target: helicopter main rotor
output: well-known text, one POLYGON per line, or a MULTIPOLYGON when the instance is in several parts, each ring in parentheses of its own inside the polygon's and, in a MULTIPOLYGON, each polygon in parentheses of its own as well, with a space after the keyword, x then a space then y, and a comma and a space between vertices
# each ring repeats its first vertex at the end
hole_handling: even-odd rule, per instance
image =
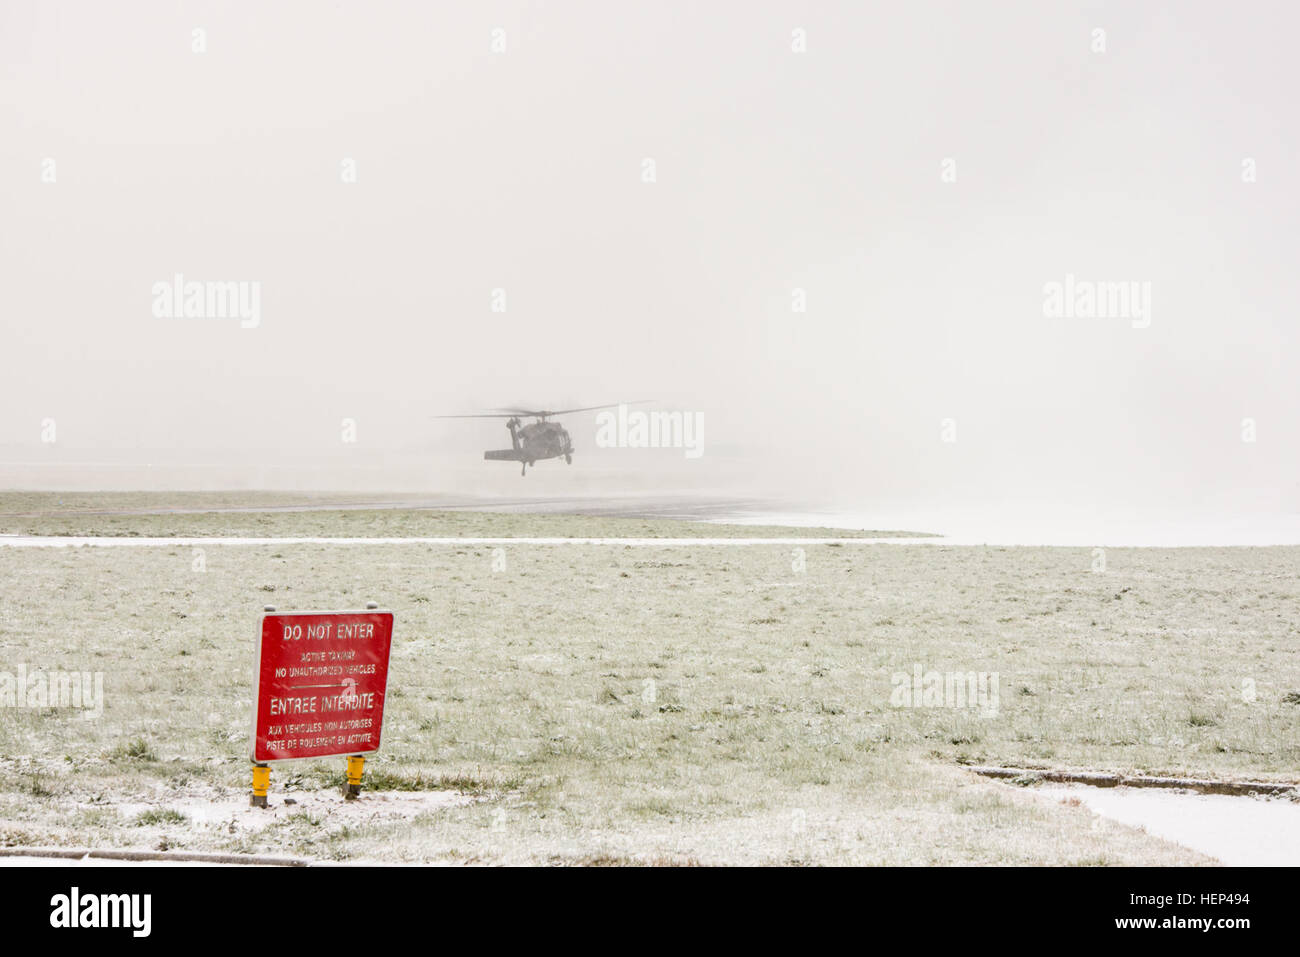
POLYGON ((629 405, 642 404, 652 400, 638 400, 633 402, 611 404, 558 410, 539 410, 516 408, 499 408, 490 412, 468 414, 432 416, 436 418, 448 419, 457 418, 508 418, 521 416, 536 418, 540 421, 545 421, 550 418, 562 415, 580 412, 616 408, 621 405, 629 405))

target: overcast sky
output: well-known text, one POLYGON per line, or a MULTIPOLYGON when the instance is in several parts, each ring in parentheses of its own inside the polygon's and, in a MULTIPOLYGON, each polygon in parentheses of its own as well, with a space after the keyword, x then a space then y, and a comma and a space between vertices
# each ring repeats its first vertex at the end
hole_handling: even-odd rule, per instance
MULTIPOLYGON (((769 486, 829 499, 1156 501, 1297 510, 1300 253, 1300 73, 1293 48, 1300 12, 1294 3, 620 3, 0 2, 0 485, 27 484, 32 460, 259 461, 367 455, 366 483, 386 487, 383 462, 462 461, 470 475, 510 466, 478 461, 480 449, 509 443, 498 422, 436 423, 431 415, 518 403, 557 406, 637 399, 705 416, 705 456, 691 463, 703 483, 732 480, 724 464, 742 461, 769 486), (258 282, 261 309, 255 329, 236 319, 159 318, 154 287, 179 273, 187 280, 258 282), (1081 281, 1130 283, 1150 296, 1143 316, 1046 316, 1047 285, 1081 281), (342 419, 357 422, 357 444, 341 449, 342 419)), ((599 466, 613 485, 665 459, 632 450, 594 450, 591 415, 570 421, 582 457, 547 481, 599 466)))

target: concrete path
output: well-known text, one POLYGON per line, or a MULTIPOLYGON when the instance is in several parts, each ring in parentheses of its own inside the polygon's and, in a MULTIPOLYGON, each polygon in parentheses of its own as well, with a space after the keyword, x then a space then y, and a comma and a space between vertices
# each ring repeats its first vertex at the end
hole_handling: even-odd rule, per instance
POLYGON ((1049 785, 1033 787, 1032 791, 1046 799, 1058 801, 1077 800, 1097 814, 1205 854, 1231 866, 1300 866, 1300 805, 1286 798, 1217 795, 1148 788, 1097 788, 1084 785, 1049 785))

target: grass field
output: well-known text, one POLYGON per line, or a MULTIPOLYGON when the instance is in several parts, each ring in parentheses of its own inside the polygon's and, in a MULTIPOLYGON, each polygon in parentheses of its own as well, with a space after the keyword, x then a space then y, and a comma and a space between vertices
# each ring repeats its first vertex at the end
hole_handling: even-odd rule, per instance
MULTIPOLYGON (((291 854, 338 860, 581 863, 1199 863, 1195 853, 962 770, 964 762, 1293 781, 1300 756, 1297 549, 1109 549, 1100 575, 1090 550, 834 545, 806 547, 802 572, 794 548, 559 546, 274 546, 0 549, 0 666, 104 672, 105 710, 96 721, 69 709, 0 708, 0 844, 158 847, 291 854), (367 797, 346 807, 337 797, 342 759, 276 768, 270 813, 246 808, 253 641, 262 608, 359 607, 376 600, 397 615, 383 752, 367 765, 367 797), (997 710, 893 706, 891 676, 916 669, 998 674, 997 710)), ((242 534, 293 535, 328 512, 166 517, 175 534, 242 534)), ((411 521, 467 523, 541 536, 556 517, 435 513, 411 521)), ((628 522, 675 538, 677 524, 596 518, 577 522, 628 522)), ((85 516, 78 531, 117 528, 118 516, 85 516)), ((347 524, 326 534, 369 534, 347 524)))
MULTIPOLYGON (((241 508, 239 494, 186 492, 152 495, 145 493, 90 494, 86 493, 0 493, 0 534, 138 537, 527 537, 647 537, 670 538, 723 537, 926 537, 927 533, 904 531, 850 531, 842 529, 727 525, 657 518, 648 519, 597 515, 522 514, 384 507, 292 512, 216 511, 223 508, 241 508), (157 510, 164 508, 190 509, 209 508, 215 511, 169 514, 106 514, 102 511, 157 510)), ((340 501, 402 503, 401 497, 257 493, 251 503, 264 507, 332 504, 340 501)))

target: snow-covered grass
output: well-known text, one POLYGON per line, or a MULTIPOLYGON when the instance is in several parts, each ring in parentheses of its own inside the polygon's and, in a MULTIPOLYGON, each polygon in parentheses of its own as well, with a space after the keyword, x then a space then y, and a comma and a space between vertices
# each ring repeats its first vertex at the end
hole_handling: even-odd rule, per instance
MULTIPOLYGON (((397 861, 588 863, 1176 863, 1200 860, 1192 852, 962 771, 962 762, 1289 780, 1300 757, 1300 707, 1286 698, 1300 687, 1296 549, 1110 550, 1099 575, 1090 550, 914 546, 765 546, 734 550, 437 546, 292 547, 0 550, 0 671, 37 668, 104 672, 105 708, 96 721, 70 710, 0 708, 0 843, 161 847, 397 861), (361 607, 370 599, 394 610, 397 628, 383 750, 367 767, 368 802, 335 801, 343 759, 276 768, 269 813, 246 809, 253 641, 262 608, 361 607), (894 706, 892 676, 923 671, 997 673, 998 710, 894 706)), ((504 516, 533 535, 544 517, 504 516)))
POLYGON ((268 493, 257 493, 262 506, 311 509, 299 511, 245 511, 231 493, 172 493, 149 496, 142 493, 59 495, 52 493, 7 493, 0 493, 0 534, 67 536, 154 537, 334 537, 365 538, 458 537, 695 538, 742 537, 928 537, 924 532, 768 525, 733 525, 671 519, 598 514, 514 513, 396 506, 327 509, 348 496, 286 495, 283 500, 268 493), (158 512, 165 507, 204 511, 158 512))

